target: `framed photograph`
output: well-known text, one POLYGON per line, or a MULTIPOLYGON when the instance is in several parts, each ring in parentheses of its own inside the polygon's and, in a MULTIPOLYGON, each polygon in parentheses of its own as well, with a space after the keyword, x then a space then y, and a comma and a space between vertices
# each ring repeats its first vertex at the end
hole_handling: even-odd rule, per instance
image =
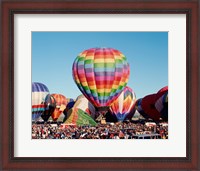
POLYGON ((1 137, 1 170, 21 169, 32 170, 61 169, 65 170, 82 169, 118 169, 127 170, 158 169, 199 170, 199 111, 199 18, 199 1, 141 1, 85 1, 29 1, 19 2, 10 0, 6 1, 2 0, 1 5, 1 77, 1 137), (124 100, 128 91, 129 99, 124 100))

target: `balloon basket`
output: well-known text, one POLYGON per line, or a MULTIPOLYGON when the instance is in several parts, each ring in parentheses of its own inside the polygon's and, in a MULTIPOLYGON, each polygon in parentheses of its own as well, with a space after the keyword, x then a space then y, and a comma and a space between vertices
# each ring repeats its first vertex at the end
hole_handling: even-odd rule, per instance
POLYGON ((101 119, 100 123, 103 125, 107 124, 106 123, 106 119, 104 118, 105 119, 101 119))

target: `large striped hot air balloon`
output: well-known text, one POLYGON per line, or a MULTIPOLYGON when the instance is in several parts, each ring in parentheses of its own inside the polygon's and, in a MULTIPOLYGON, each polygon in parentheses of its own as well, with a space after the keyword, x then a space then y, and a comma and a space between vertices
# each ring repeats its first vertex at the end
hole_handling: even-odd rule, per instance
POLYGON ((74 80, 80 90, 87 99, 96 107, 98 111, 108 111, 109 107, 118 97, 126 85, 127 84, 130 72, 129 65, 127 61, 125 56, 119 51, 115 49, 111 48, 93 48, 86 50, 79 54, 75 60, 73 64, 73 68, 72 68, 74 80))
POLYGON ((33 82, 32 85, 32 120, 35 120, 36 121, 42 114, 45 110, 46 109, 45 100, 46 97, 49 93, 49 91, 46 85, 42 84, 44 83, 33 82))
POLYGON ((133 117, 134 113, 136 98, 136 96, 132 89, 130 87, 126 86, 120 95, 112 104, 110 108, 111 112, 117 117, 118 121, 124 121, 125 119, 129 119, 133 117))

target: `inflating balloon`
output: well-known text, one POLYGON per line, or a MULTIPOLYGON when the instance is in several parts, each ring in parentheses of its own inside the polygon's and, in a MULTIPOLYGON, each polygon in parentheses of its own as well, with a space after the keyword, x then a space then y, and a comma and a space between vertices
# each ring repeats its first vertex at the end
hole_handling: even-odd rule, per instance
POLYGON ((131 119, 133 117, 134 113, 136 98, 136 96, 132 89, 130 87, 126 86, 120 95, 113 103, 110 108, 111 112, 117 117, 118 121, 124 121, 126 119, 131 119))
POLYGON ((150 118, 154 120, 155 121, 160 121, 158 120, 162 117, 161 116, 160 112, 157 111, 155 107, 155 102, 156 102, 158 98, 157 94, 151 94, 146 96, 145 96, 142 100, 141 104, 142 108, 144 111, 149 117, 150 118))
MULTIPOLYGON (((79 95, 76 99, 72 109, 74 110, 76 109, 80 109, 84 112, 90 116, 94 119, 95 119, 95 112, 96 114, 95 108, 88 100, 84 95, 79 95)), ((64 123, 68 118, 66 118, 70 115, 66 115, 64 119, 64 123)))
POLYGON ((64 123, 65 124, 73 124, 79 126, 89 125, 92 126, 96 126, 97 124, 89 115, 82 110, 78 108, 73 108, 71 109, 67 112, 68 117, 67 115, 67 119, 68 118, 64 123))
POLYGON ((35 120, 36 121, 42 114, 45 110, 46 106, 45 103, 45 99, 46 97, 49 93, 49 91, 46 85, 42 84, 44 83, 33 82, 32 85, 32 120, 35 120))
POLYGON ((167 91, 168 93, 168 86, 166 86, 162 88, 157 92, 157 94, 162 95, 166 93, 167 91))
POLYGON ((149 117, 148 114, 145 113, 141 105, 142 103, 142 98, 141 98, 136 101, 135 108, 139 113, 140 114, 146 119, 150 118, 149 117))
POLYGON ((162 113, 161 114, 162 119, 167 121, 168 119, 168 91, 158 99, 155 104, 155 108, 159 111, 158 112, 162 113))
POLYGON ((94 119, 95 117, 95 112, 96 114, 95 109, 95 108, 88 100, 84 95, 79 95, 81 96, 78 96, 75 103, 73 108, 77 108, 82 110, 92 117, 94 119))
MULTIPOLYGON (((168 111, 167 112, 167 114, 165 109, 165 114, 163 114, 158 110, 157 109, 155 105, 159 98, 160 98, 165 94, 168 92, 168 86, 166 86, 162 88, 155 94, 151 94, 146 96, 142 99, 141 106, 143 110, 149 117, 150 118, 156 121, 160 120, 161 118, 165 120, 168 118, 168 111)), ((168 105, 167 107, 167 111, 168 109, 168 105)))
POLYGON ((109 107, 118 97, 126 85, 127 84, 130 72, 129 65, 127 61, 125 56, 119 51, 115 49, 111 48, 92 48, 87 50, 86 50, 79 54, 75 60, 73 64, 73 68, 72 68, 74 80, 80 90, 83 94, 98 110, 107 111, 109 107))
POLYGON ((46 107, 44 112, 43 112, 41 116, 42 118, 45 122, 48 121, 49 118, 53 112, 56 106, 56 101, 54 97, 49 94, 48 94, 45 99, 45 103, 46 107))
POLYGON ((71 98, 67 98, 67 101, 66 112, 71 109, 74 105, 75 104, 75 100, 71 98))
POLYGON ((55 122, 59 117, 62 113, 63 113, 66 108, 68 102, 66 97, 64 95, 60 94, 51 94, 52 95, 56 102, 55 108, 52 114, 51 115, 52 118, 55 122))

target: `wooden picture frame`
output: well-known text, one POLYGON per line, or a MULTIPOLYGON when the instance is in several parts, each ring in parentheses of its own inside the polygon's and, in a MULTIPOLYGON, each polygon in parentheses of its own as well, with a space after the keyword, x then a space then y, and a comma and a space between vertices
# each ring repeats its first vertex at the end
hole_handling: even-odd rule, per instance
POLYGON ((199 59, 199 36, 200 23, 199 10, 200 4, 198 0, 185 0, 173 1, 169 0, 163 1, 159 0, 155 1, 120 0, 118 1, 101 1, 97 0, 93 1, 88 0, 83 2, 79 0, 75 1, 61 1, 51 0, 37 1, 29 0, 25 1, 3 0, 1 2, 1 51, 1 73, 0 71, 1 79, 1 104, 0 108, 1 122, 1 132, 0 136, 1 144, 1 161, 0 165, 2 170, 6 170, 17 169, 21 170, 36 169, 102 169, 150 169, 177 169, 198 170, 200 169, 199 146, 199 133, 200 127, 198 123, 200 110, 199 101, 199 68, 200 64, 199 59), (125 157, 117 157, 113 158, 105 157, 83 157, 70 158, 60 157, 14 157, 14 109, 14 23, 14 14, 159 14, 186 14, 187 18, 186 29, 187 34, 186 37, 187 46, 186 63, 186 93, 187 99, 186 103, 187 121, 186 125, 187 127, 186 133, 187 143, 186 149, 187 153, 186 157, 179 158, 177 157, 150 158, 144 157, 137 158, 125 157))

